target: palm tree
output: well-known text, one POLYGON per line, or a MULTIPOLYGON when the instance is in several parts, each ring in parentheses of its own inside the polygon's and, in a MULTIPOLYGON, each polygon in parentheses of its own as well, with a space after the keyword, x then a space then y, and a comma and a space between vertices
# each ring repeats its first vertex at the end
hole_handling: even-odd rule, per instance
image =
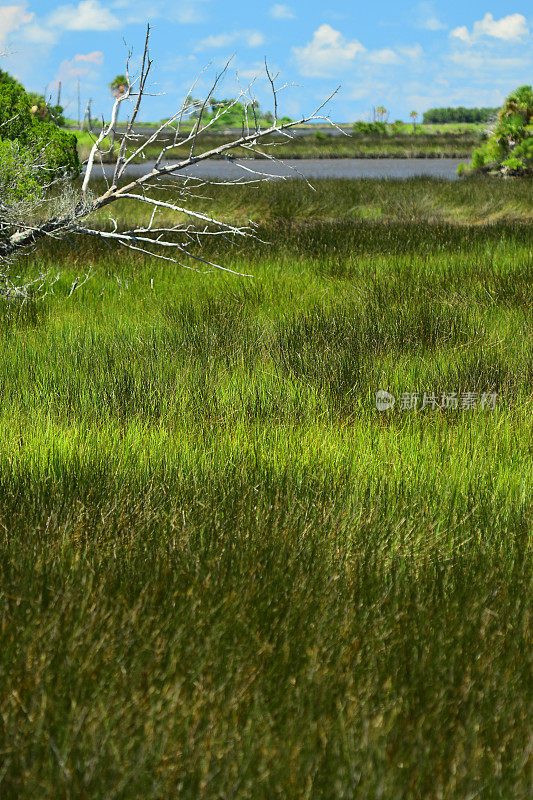
POLYGON ((418 113, 416 110, 412 110, 409 115, 410 117, 413 121, 413 130, 416 131, 416 121, 418 117, 418 113))
POLYGON ((121 74, 122 75, 117 75, 109 85, 110 90, 113 96, 113 97, 117 98, 123 94, 126 90, 128 83, 127 79, 125 75, 121 74))

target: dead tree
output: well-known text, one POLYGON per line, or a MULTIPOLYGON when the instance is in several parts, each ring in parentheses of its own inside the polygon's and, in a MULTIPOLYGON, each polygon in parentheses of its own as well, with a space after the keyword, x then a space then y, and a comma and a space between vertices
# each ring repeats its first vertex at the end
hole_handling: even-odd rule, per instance
MULTIPOLYGON (((49 204, 53 211, 36 222, 0 203, 0 277, 4 294, 23 294, 31 286, 11 279, 13 259, 46 238, 58 238, 88 235, 189 268, 195 263, 205 268, 231 270, 203 258, 199 246, 206 236, 243 237, 254 235, 254 225, 233 225, 213 217, 208 211, 192 210, 191 200, 198 197, 200 188, 214 183, 193 175, 189 169, 210 159, 228 157, 237 149, 254 158, 277 160, 268 146, 276 146, 273 137, 291 138, 291 129, 306 122, 321 120, 333 124, 323 110, 337 89, 312 113, 296 121, 281 123, 278 116, 278 96, 288 84, 278 86, 265 61, 266 76, 271 89, 274 109, 272 121, 262 128, 256 112, 257 105, 252 84, 241 90, 236 98, 219 106, 214 114, 209 115, 210 102, 228 71, 229 63, 216 77, 204 100, 192 107, 190 100, 199 75, 182 105, 153 132, 148 135, 138 131, 135 126, 144 98, 151 96, 148 81, 153 64, 149 48, 150 27, 148 25, 139 75, 130 76, 130 51, 126 66, 127 83, 123 92, 114 100, 109 123, 102 121, 100 133, 95 137, 86 165, 81 189, 71 190, 59 211, 49 204), (149 223, 121 231, 112 220, 111 230, 90 226, 91 217, 119 200, 151 208, 149 223), (218 121, 239 102, 245 108, 240 134, 216 147, 202 148, 203 135, 212 131, 218 121), (106 177, 106 190, 95 197, 91 190, 91 184, 105 158, 113 158, 112 178, 106 177), (162 143, 154 163, 141 175, 130 177, 129 166, 144 159, 147 147, 162 143), (124 131, 119 134, 117 124, 119 110, 124 103, 131 103, 133 107, 124 131), (161 199, 161 187, 173 189, 168 199, 161 199), (158 215, 163 210, 167 218, 165 226, 158 223, 158 215), (168 215, 176 217, 176 224, 169 224, 168 215), (176 158, 186 148, 187 156, 176 158), (189 122, 193 111, 194 115, 192 129, 189 122)), ((256 166, 261 162, 254 161, 252 166, 243 164, 244 178, 221 182, 238 186, 268 178, 268 172, 256 166)))

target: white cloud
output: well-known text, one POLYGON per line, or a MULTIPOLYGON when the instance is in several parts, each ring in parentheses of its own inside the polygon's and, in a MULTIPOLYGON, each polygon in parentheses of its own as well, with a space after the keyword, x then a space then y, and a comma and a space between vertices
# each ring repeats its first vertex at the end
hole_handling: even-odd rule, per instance
POLYGON ((420 58, 423 54, 423 49, 420 44, 416 44, 409 46, 400 46, 397 51, 404 56, 411 59, 416 59, 420 58))
POLYGON ((468 50, 468 51, 450 53, 449 60, 460 67, 480 74, 487 72, 492 74, 496 74, 505 70, 514 70, 527 69, 529 63, 526 59, 519 57, 505 57, 495 58, 493 53, 486 53, 468 50))
POLYGON ((16 5, 0 6, 0 45, 5 42, 10 34, 16 31, 25 25, 32 22, 35 14, 27 11, 26 3, 23 5, 16 5))
POLYGON ((65 84, 72 80, 84 77, 90 72, 89 66, 76 64, 75 59, 70 60, 66 59, 60 63, 56 76, 56 81, 60 81, 65 84))
MULTIPOLYGON (((187 0, 189 1, 182 2, 171 10, 172 18, 183 24, 191 24, 200 22, 204 20, 204 15, 200 6, 203 0, 187 0)), ((161 16, 166 17, 168 13, 168 7, 163 10, 161 16)), ((146 20, 146 12, 144 18, 146 20)))
POLYGON ((375 50, 369 50, 358 40, 348 40, 338 31, 327 24, 323 24, 315 31, 312 41, 302 47, 294 47, 293 52, 302 74, 309 77, 335 76, 348 67, 356 64, 365 69, 367 73, 381 66, 399 64, 406 59, 412 60, 419 59, 423 54, 423 49, 418 43, 409 46, 387 47, 375 50))
POLYGON ((86 54, 76 54, 73 60, 76 62, 82 62, 96 64, 100 65, 103 63, 104 59, 103 53, 100 51, 93 51, 86 54))
POLYGON ((446 29, 447 27, 438 17, 436 11, 434 2, 428 1, 419 3, 416 9, 416 15, 417 19, 416 23, 416 27, 431 31, 437 31, 446 29))
POLYGON ((457 39, 471 45, 484 37, 490 37, 505 41, 519 41, 525 38, 529 35, 529 29, 525 17, 521 14, 516 13, 508 15, 496 21, 491 13, 486 13, 483 19, 475 22, 471 33, 466 26, 459 26, 450 32, 450 37, 457 39))
POLYGON ((390 48, 384 48, 384 49, 373 51, 368 54, 368 59, 371 63, 382 64, 391 64, 398 63, 400 60, 398 55, 395 51, 390 48))
POLYGON ((104 57, 102 51, 93 51, 86 54, 77 54, 71 59, 65 59, 60 64, 55 78, 55 82, 60 81, 64 84, 68 84, 68 82, 82 77, 86 79, 93 80, 98 77, 98 72, 97 68, 102 65, 104 61, 104 57))
POLYGON ((309 77, 325 76, 337 73, 351 64, 357 54, 365 52, 366 48, 356 39, 349 41, 338 31, 327 24, 323 24, 315 31, 312 41, 302 47, 294 47, 293 52, 297 61, 302 74, 309 77))
POLYGON ((260 32, 252 31, 245 34, 245 40, 249 48, 250 47, 256 47, 262 45, 264 42, 264 36, 260 32))
POLYGON ((25 26, 21 32, 25 42, 37 45, 52 46, 57 42, 58 36, 57 31, 45 27, 36 23, 25 26))
POLYGON ((236 31, 228 33, 213 34, 201 40, 197 45, 195 49, 198 51, 208 49, 226 48, 235 45, 242 44, 250 48, 257 47, 263 44, 265 40, 263 34, 255 30, 245 30, 241 31, 236 31))
POLYGON ((471 39, 467 26, 459 26, 450 32, 450 37, 458 39, 467 43, 470 43, 471 39))
POLYGON ((271 17, 282 20, 283 19, 294 19, 295 17, 294 11, 288 6, 283 4, 275 4, 269 9, 269 13, 271 17))
POLYGON ((71 4, 60 6, 50 14, 47 20, 47 25, 53 28, 72 31, 107 31, 119 28, 121 24, 119 19, 111 12, 100 4, 98 0, 81 0, 77 7, 71 4))
POLYGON ((120 19, 127 24, 145 24, 147 20, 152 20, 163 17, 166 21, 177 22, 184 24, 191 24, 204 21, 205 17, 203 8, 209 0, 180 0, 171 3, 158 0, 121 0, 113 0, 111 8, 121 10, 120 19))
POLYGON ((422 26, 426 29, 432 31, 437 31, 446 29, 447 26, 443 23, 436 17, 430 17, 426 20, 422 26))

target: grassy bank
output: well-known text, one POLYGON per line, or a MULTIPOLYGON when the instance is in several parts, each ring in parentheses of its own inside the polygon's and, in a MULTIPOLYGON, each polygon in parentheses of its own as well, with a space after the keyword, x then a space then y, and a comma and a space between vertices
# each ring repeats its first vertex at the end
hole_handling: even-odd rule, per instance
MULTIPOLYGON (((481 141, 479 131, 459 132, 410 133, 409 132, 379 136, 356 135, 336 136, 321 133, 298 137, 291 140, 273 137, 274 147, 270 146, 265 149, 281 158, 437 158, 441 157, 460 158, 469 158, 481 141)), ((203 136, 199 142, 203 150, 218 146, 229 138, 226 134, 221 133, 215 135, 203 136)), ((88 156, 92 142, 89 133, 78 133, 80 158, 84 159, 88 156)), ((146 150, 146 157, 150 159, 156 158, 165 140, 162 136, 160 141, 149 145, 146 150)), ((171 157, 178 159, 188 155, 191 146, 187 148, 177 148, 171 157)), ((237 148, 234 155, 250 157, 250 152, 237 148)), ((111 162, 113 154, 106 154, 103 161, 111 162)))
MULTIPOLYGON (((254 278, 199 275, 80 239, 75 248, 50 242, 21 269, 63 269, 53 297, 23 307, 3 306, 0 312, 0 624, 0 791, 2 798, 379 798, 528 798, 530 790, 531 670, 531 329, 533 246, 531 183, 482 179, 455 183, 419 179, 405 182, 322 182, 313 194, 301 182, 219 191, 213 206, 235 220, 249 212, 260 221, 260 241, 212 247, 208 254, 254 278), (498 393, 495 407, 376 411, 373 396, 378 387, 394 392, 498 393), (94 276, 68 299, 71 281, 92 263, 94 276)), ((118 223, 127 225, 129 210, 119 208, 118 223)))

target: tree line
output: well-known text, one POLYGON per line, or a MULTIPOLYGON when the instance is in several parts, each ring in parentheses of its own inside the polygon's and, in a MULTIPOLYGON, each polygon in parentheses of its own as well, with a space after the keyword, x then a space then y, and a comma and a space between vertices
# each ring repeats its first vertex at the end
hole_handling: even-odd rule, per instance
POLYGON ((494 120, 497 116, 499 109, 486 107, 480 108, 467 108, 461 106, 457 107, 452 107, 432 108, 423 113, 423 124, 464 123, 486 123, 494 120))

